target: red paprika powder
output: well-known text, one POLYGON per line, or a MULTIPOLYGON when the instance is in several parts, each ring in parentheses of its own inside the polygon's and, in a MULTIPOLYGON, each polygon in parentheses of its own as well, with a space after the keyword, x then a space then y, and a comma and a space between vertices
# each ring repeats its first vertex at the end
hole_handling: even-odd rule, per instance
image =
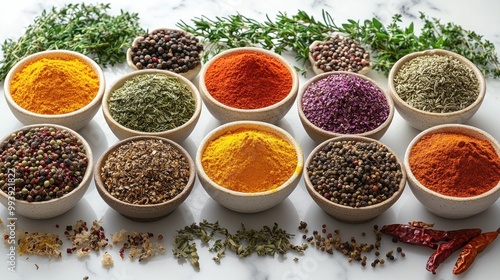
POLYGON ((266 107, 277 103, 286 97, 291 90, 292 86, 292 77, 290 72, 284 64, 272 56, 257 52, 249 51, 241 51, 216 59, 207 69, 205 75, 205 85, 210 95, 218 101, 228 106, 241 109, 256 109, 266 107))
POLYGON ((417 180, 426 187, 441 194, 456 197, 467 197, 479 195, 491 189, 499 183, 500 179, 500 159, 493 146, 486 140, 479 139, 467 135, 455 133, 437 133, 422 137, 411 150, 409 156, 409 162, 411 170, 417 180))

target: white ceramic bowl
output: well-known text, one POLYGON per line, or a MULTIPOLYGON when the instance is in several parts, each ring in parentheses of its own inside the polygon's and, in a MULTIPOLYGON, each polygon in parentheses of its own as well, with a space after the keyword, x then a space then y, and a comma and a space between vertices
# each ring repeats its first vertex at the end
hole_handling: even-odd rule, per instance
POLYGON ((297 99, 297 103, 299 118, 305 130, 310 137, 317 142, 320 143, 328 139, 341 136, 347 135, 349 134, 343 134, 326 130, 315 125, 304 115, 302 100, 303 96, 309 86, 315 83, 332 75, 349 75, 358 77, 369 82, 380 90, 383 94, 387 103, 389 111, 386 120, 379 126, 371 130, 357 134, 350 134, 354 135, 367 137, 378 140, 385 134, 393 120, 395 108, 393 100, 389 94, 384 90, 373 80, 363 75, 357 73, 341 71, 334 72, 328 72, 316 75, 310 79, 300 88, 297 99))
POLYGON ((186 78, 178 74, 168 71, 153 69, 146 69, 148 70, 135 71, 127 74, 121 77, 110 86, 106 91, 102 100, 102 111, 106 122, 116 137, 121 140, 135 136, 156 136, 171 139, 177 142, 181 142, 189 136, 198 122, 202 108, 202 102, 199 91, 193 83, 186 78), (195 101, 195 111, 191 118, 185 124, 169 130, 157 132, 146 132, 130 129, 117 122, 111 115, 108 102, 113 91, 123 86, 125 82, 137 76, 150 74, 157 74, 177 78, 182 83, 186 85, 190 90, 195 101))
MULTIPOLYGON (((81 141, 85 149, 88 160, 88 164, 81 183, 75 189, 61 197, 52 199, 47 201, 37 202, 29 202, 22 200, 15 200, 13 205, 9 205, 9 201, 12 201, 7 193, 0 191, 0 203, 7 207, 12 206, 16 209, 12 211, 17 215, 33 219, 47 219, 55 217, 65 213, 77 205, 77 204, 86 192, 91 182, 93 169, 93 154, 91 148, 85 139, 76 132, 68 128, 62 126, 50 124, 37 124, 23 127, 13 132, 14 133, 27 129, 39 127, 53 127, 61 130, 65 130, 69 132, 81 141)), ((11 137, 11 133, 2 139, 1 144, 11 137)))
POLYGON ((54 124, 64 126, 76 130, 83 128, 95 115, 101 106, 101 102, 106 86, 104 73, 100 66, 90 58, 86 56, 76 52, 64 50, 49 50, 40 52, 27 56, 13 66, 7 74, 4 84, 5 98, 10 109, 16 118, 22 123, 26 125, 35 124, 54 124), (33 62, 45 58, 76 58, 81 60, 93 69, 99 80, 99 89, 92 101, 80 109, 75 111, 63 114, 40 114, 25 109, 17 104, 13 99, 11 95, 11 82, 15 75, 25 67, 33 62))
MULTIPOLYGON (((272 123, 276 123, 285 116, 292 106, 297 95, 299 83, 298 75, 294 67, 286 60, 281 56, 271 51, 255 47, 240 47, 224 51, 211 58, 202 68, 200 73, 199 86, 200 92, 205 105, 211 114, 222 123, 245 120, 262 121, 272 123), (292 84, 291 89, 287 96, 277 103, 262 108, 252 109, 242 109, 229 106, 215 99, 208 90, 205 83, 205 78, 207 71, 216 60, 224 57, 233 55, 242 52, 250 52, 261 53, 275 59, 283 64, 290 72, 292 79, 292 84)), ((252 81, 247 82, 252 84, 252 81)))
MULTIPOLYGON (((202 67, 202 62, 203 52, 199 52, 200 63, 196 67, 186 72, 178 73, 180 75, 188 79, 188 80, 192 80, 197 76, 200 71, 202 67)), ((127 51, 126 58, 127 63, 131 68, 135 70, 139 70, 132 60, 132 48, 129 48, 127 51)), ((151 34, 160 30, 172 30, 179 31, 185 34, 189 34, 188 33, 184 31, 179 29, 167 28, 158 28, 153 30, 152 30, 148 33, 151 34)), ((133 47, 137 46, 139 42, 144 41, 144 36, 140 36, 135 38, 132 44, 132 47, 133 47)), ((169 71, 167 70, 162 70, 165 71, 169 71)))
POLYGON ((104 152, 102 156, 99 158, 94 171, 94 180, 98 193, 106 203, 113 209, 122 215, 130 219, 137 221, 152 221, 161 219, 168 215, 179 207, 187 198, 191 192, 194 186, 196 175, 194 163, 188 152, 181 146, 172 140, 159 137, 151 136, 137 136, 135 137, 128 138, 114 145, 104 152), (143 140, 145 139, 157 139, 165 142, 177 148, 185 157, 188 160, 190 168, 190 176, 188 182, 183 190, 176 196, 174 198, 162 203, 145 205, 134 204, 125 202, 114 197, 108 192, 102 177, 101 174, 101 170, 110 155, 118 148, 123 145, 132 141, 143 140))
POLYGON ((390 92, 394 100, 395 105, 398 112, 409 125, 419 130, 423 130, 438 125, 456 123, 465 123, 476 113, 483 101, 486 91, 486 84, 484 76, 478 68, 474 64, 464 57, 453 52, 438 49, 411 53, 403 57, 395 63, 390 71, 388 79, 389 92, 390 92), (414 58, 426 55, 437 55, 450 56, 456 58, 474 72, 479 82, 479 93, 477 99, 470 105, 462 110, 446 113, 437 113, 420 110, 413 107, 401 99, 396 90, 394 80, 398 72, 403 65, 414 58))
POLYGON ((370 138, 359 136, 347 136, 347 135, 324 141, 315 148, 310 154, 306 160, 303 173, 304 181, 308 192, 316 204, 324 211, 332 217, 340 221, 350 223, 359 223, 368 221, 380 215, 391 207, 400 197, 403 192, 406 185, 406 172, 402 162, 394 151, 385 145, 378 141, 370 138), (319 192, 315 190, 308 173, 308 168, 311 164, 315 155, 322 149, 332 141, 334 142, 345 141, 367 142, 369 143, 373 142, 385 147, 395 156, 401 169, 402 176, 399 185, 399 189, 389 198, 379 203, 367 206, 359 207, 355 207, 345 206, 334 202, 322 196, 319 192))
POLYGON ((221 205, 231 210, 242 213, 254 213, 263 211, 271 208, 277 205, 287 198, 293 191, 296 187, 300 179, 300 175, 303 167, 303 154, 301 148, 295 139, 286 131, 274 125, 265 122, 249 121, 237 121, 222 125, 211 132, 202 140, 197 152, 195 162, 199 180, 206 191, 213 199, 221 205), (266 132, 274 133, 288 142, 294 147, 297 154, 297 165, 294 174, 284 183, 275 189, 262 192, 249 193, 230 190, 216 183, 205 173, 202 163, 202 154, 209 143, 213 140, 228 132, 239 129, 240 128, 248 128, 266 132))
POLYGON ((484 211, 497 201, 500 196, 500 182, 492 189, 482 194, 471 197, 456 197, 444 195, 429 189, 420 183, 415 177, 410 167, 409 159, 412 148, 418 143, 423 136, 438 133, 459 133, 489 141, 493 146, 500 157, 500 147, 496 139, 487 133, 477 128, 471 126, 459 124, 447 124, 437 126, 424 130, 411 141, 405 153, 404 164, 407 171, 408 184, 414 195, 427 210, 436 215, 444 218, 457 219, 466 218, 480 213, 484 211))

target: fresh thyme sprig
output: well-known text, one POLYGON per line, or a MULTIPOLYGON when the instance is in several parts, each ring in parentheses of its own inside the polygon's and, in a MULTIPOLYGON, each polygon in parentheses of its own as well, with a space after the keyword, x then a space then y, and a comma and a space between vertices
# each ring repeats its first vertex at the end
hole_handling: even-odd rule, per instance
POLYGON ((43 10, 40 16, 36 17, 33 23, 26 28, 25 34, 16 41, 9 39, 5 40, 1 47, 4 56, 0 63, 0 80, 4 80, 11 67, 25 56, 41 51, 55 49, 62 49, 76 51, 89 56, 99 64, 104 67, 124 62, 126 58, 126 50, 136 36, 145 33, 138 23, 139 18, 137 13, 130 13, 122 11, 119 15, 113 16, 109 14, 110 4, 87 5, 83 4, 68 4, 60 9, 53 7, 49 10, 43 10))
MULTIPOLYGON (((424 13, 420 13, 420 19, 425 24, 418 33, 413 22, 405 27, 400 25, 403 17, 399 14, 394 15, 391 22, 385 26, 376 18, 368 19, 362 22, 353 20, 337 25, 331 15, 326 11, 322 11, 322 20, 318 20, 303 11, 299 11, 294 15, 290 16, 282 12, 278 13, 274 21, 268 15, 263 23, 240 14, 233 15, 211 19, 205 16, 192 19, 193 26, 181 20, 176 26, 200 38, 206 46, 204 61, 208 60, 212 56, 226 49, 245 46, 256 46, 275 51, 278 55, 288 51, 294 52, 296 60, 305 64, 308 58, 310 44, 317 40, 326 40, 336 32, 357 41, 371 50, 373 59, 373 68, 387 75, 395 62, 404 55, 420 50, 441 48, 461 54, 470 60, 486 75, 496 78, 500 77, 500 64, 493 44, 482 36, 472 31, 466 30, 454 23, 441 23, 439 19, 426 17, 424 13)), ((304 66, 298 70, 305 76, 307 70, 304 66)))

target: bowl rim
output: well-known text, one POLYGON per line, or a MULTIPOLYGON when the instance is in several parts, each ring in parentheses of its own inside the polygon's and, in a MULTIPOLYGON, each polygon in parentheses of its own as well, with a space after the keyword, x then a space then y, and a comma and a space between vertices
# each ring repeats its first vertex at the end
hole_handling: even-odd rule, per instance
MULTIPOLYGON (((67 131, 80 140, 85 149, 88 160, 87 167, 82 180, 79 185, 70 192, 66 194, 61 197, 52 199, 47 201, 33 202, 28 202, 24 200, 15 199, 15 203, 25 206, 30 205, 39 206, 51 204, 66 200, 70 197, 75 195, 83 188, 87 189, 92 178, 93 170, 94 167, 93 162, 94 159, 93 154, 91 147, 84 137, 79 134, 75 131, 67 127, 59 125, 42 123, 43 124, 33 124, 24 126, 18 129, 13 131, 4 137, 0 140, 0 144, 4 142, 11 137, 11 135, 20 131, 33 128, 42 127, 53 127, 58 129, 67 131)), ((9 195, 3 191, 0 191, 0 196, 1 196, 8 200, 9 199, 9 195)))
POLYGON ((305 185, 310 195, 330 205, 341 209, 359 211, 368 211, 383 208, 396 202, 405 190, 407 179, 406 169, 401 158, 387 145, 375 139, 363 136, 355 135, 346 135, 328 139, 322 142, 315 147, 308 156, 304 165, 303 176, 305 185), (342 205, 329 200, 320 195, 314 188, 308 174, 308 168, 315 154, 330 142, 339 142, 342 141, 354 141, 361 142, 376 143, 388 149, 389 152, 395 156, 401 170, 402 177, 399 183, 399 188, 392 196, 381 202, 371 205, 360 207, 354 207, 342 205))
POLYGON ((385 90, 377 83, 372 79, 362 74, 352 72, 344 71, 333 71, 331 72, 326 72, 316 75, 304 83, 300 89, 296 100, 299 118, 315 131, 322 134, 325 134, 332 138, 337 137, 350 135, 355 136, 362 136, 367 137, 370 135, 375 134, 381 131, 389 126, 393 119, 395 111, 395 107, 394 102, 390 94, 385 90), (335 132, 329 131, 321 128, 312 123, 305 115, 303 111, 302 104, 302 99, 305 92, 310 85, 328 77, 332 75, 338 75, 341 74, 349 75, 358 77, 369 82, 380 90, 384 97, 389 108, 389 113, 385 121, 377 127, 371 130, 362 133, 352 134, 346 134, 335 132))
POLYGON ((214 105, 227 111, 231 111, 241 113, 245 113, 262 114, 260 113, 271 111, 289 102, 296 97, 299 87, 299 80, 298 73, 292 65, 280 55, 272 51, 258 47, 237 47, 235 48, 225 50, 212 57, 210 60, 205 63, 200 72, 199 83, 199 88, 203 98, 204 98, 214 105), (284 65, 290 72, 292 80, 292 86, 289 93, 281 100, 275 103, 265 107, 250 109, 243 109, 229 106, 215 99, 209 92, 205 84, 205 76, 207 71, 214 62, 219 58, 237 53, 245 53, 248 52, 254 52, 270 56, 284 65))
POLYGON ((199 90, 197 88, 189 79, 179 74, 168 71, 156 69, 145 69, 138 71, 134 71, 126 74, 117 79, 105 92, 102 99, 102 112, 113 124, 121 130, 125 131, 129 134, 134 134, 144 136, 164 136, 167 134, 172 134, 188 127, 194 123, 200 116, 202 108, 202 102, 199 90), (187 86, 192 94, 195 104, 195 111, 188 121, 181 125, 171 129, 155 132, 147 132, 131 129, 121 124, 113 118, 110 112, 108 101, 112 93, 119 84, 124 84, 124 82, 136 76, 144 75, 148 75, 151 74, 157 74, 177 78, 179 81, 187 86))
POLYGON ((100 195, 107 204, 106 200, 110 199, 113 203, 128 207, 133 207, 137 209, 150 209, 152 208, 172 205, 180 200, 182 202, 191 191, 193 189, 196 177, 196 171, 193 159, 187 151, 181 145, 170 139, 157 136, 133 136, 120 141, 110 147, 100 156, 94 169, 93 174, 95 185, 100 195), (102 166, 108 158, 110 154, 116 150, 119 147, 129 142, 143 140, 150 140, 148 139, 160 140, 173 146, 183 154, 187 160, 190 168, 190 173, 188 181, 182 191, 170 200, 155 204, 145 204, 147 205, 127 203, 111 195, 107 190, 100 174, 100 170, 102 166))
POLYGON ((16 109, 26 115, 29 115, 49 121, 53 119, 67 118, 72 117, 88 110, 95 106, 100 104, 106 88, 105 77, 103 70, 94 60, 87 56, 78 52, 69 50, 45 50, 26 56, 16 63, 8 72, 4 82, 4 95, 8 103, 16 109), (10 87, 11 81, 16 73, 24 68, 28 64, 39 59, 46 58, 59 58, 66 56, 71 56, 81 60, 84 63, 91 67, 99 80, 99 88, 93 99, 83 107, 77 110, 71 112, 60 114, 42 114, 30 111, 22 107, 14 101, 11 95, 10 87))
POLYGON ((290 187, 295 180, 301 175, 304 164, 304 158, 302 149, 297 141, 293 137, 292 135, 282 128, 270 123, 260 121, 243 120, 239 121, 233 121, 219 126, 207 134, 202 140, 198 148, 195 159, 195 162, 199 176, 209 182, 210 186, 221 192, 229 194, 238 197, 261 197, 280 192, 290 187), (204 171, 202 163, 202 155, 205 149, 211 140, 215 139, 228 132, 239 129, 240 128, 248 128, 260 131, 264 131, 271 132, 290 143, 296 152, 298 161, 294 172, 283 184, 274 189, 267 190, 262 192, 241 192, 228 189, 214 182, 204 171))
POLYGON ((482 198, 491 196, 500 191, 500 181, 494 187, 487 191, 478 195, 465 197, 458 197, 445 195, 427 188, 416 179, 410 167, 409 160, 411 151, 415 144, 424 136, 438 133, 449 132, 457 132, 458 129, 461 131, 457 133, 465 134, 477 138, 476 136, 481 135, 479 139, 488 140, 493 147, 500 158, 500 145, 492 135, 479 128, 463 124, 445 124, 432 127, 425 130, 416 135, 409 144, 405 152, 404 159, 404 163, 407 173, 408 181, 410 181, 421 191, 440 199, 457 202, 472 201, 480 200, 482 198), (463 133, 465 131, 471 134, 463 133))
MULTIPOLYGON (((131 47, 128 48, 126 52, 126 62, 129 67, 134 70, 139 71, 146 70, 148 69, 138 69, 133 62, 131 56, 132 48, 137 46, 138 42, 144 39, 146 37, 142 36, 136 36, 132 42, 131 47)), ((180 73, 175 73, 180 75, 185 77, 190 80, 194 79, 201 69, 203 64, 203 55, 204 51, 199 52, 200 63, 196 67, 192 69, 185 72, 180 73)), ((146 32, 142 35, 148 35, 154 32, 162 30, 169 30, 181 32, 186 35, 190 35, 196 37, 188 32, 184 30, 177 28, 163 27, 159 27, 146 32)), ((174 73, 176 72, 165 69, 157 69, 159 70, 166 71, 174 73)))
POLYGON ((403 107, 408 110, 421 114, 423 114, 434 117, 449 117, 458 115, 472 110, 482 103, 486 93, 486 84, 484 76, 477 66, 465 57, 454 52, 442 49, 430 49, 426 50, 409 53, 399 59, 393 66, 389 72, 388 81, 389 92, 397 105, 403 107), (394 80, 400 68, 407 62, 417 57, 427 55, 433 55, 450 56, 456 59, 472 70, 478 79, 479 87, 479 92, 475 101, 468 106, 460 110, 446 113, 441 113, 425 111, 411 106, 400 97, 395 88, 394 80))

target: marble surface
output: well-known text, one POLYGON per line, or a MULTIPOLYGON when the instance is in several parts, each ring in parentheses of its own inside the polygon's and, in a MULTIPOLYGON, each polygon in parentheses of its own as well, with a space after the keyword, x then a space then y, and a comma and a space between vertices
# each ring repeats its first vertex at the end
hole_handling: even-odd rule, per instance
MULTIPOLYGON (((405 223, 411 220, 421 220, 433 223, 439 228, 450 229, 469 227, 480 227, 485 231, 496 230, 500 225, 500 200, 482 214, 466 219, 452 220, 440 218, 427 212, 407 188, 398 202, 388 211, 373 221, 354 225, 341 223, 329 217, 313 203, 302 181, 289 198, 274 208, 258 214, 239 214, 226 209, 214 202, 197 182, 193 192, 183 205, 165 219, 149 223, 133 222, 121 216, 107 206, 98 194, 93 183, 80 203, 66 214, 49 220, 39 221, 18 217, 18 229, 55 232, 64 239, 63 230, 54 225, 67 226, 81 219, 89 222, 102 218, 106 233, 112 233, 122 229, 151 232, 165 235, 166 253, 143 263, 118 257, 118 247, 108 249, 116 263, 111 269, 102 268, 100 260, 103 254, 94 254, 82 259, 64 252, 61 259, 49 259, 33 256, 16 256, 16 272, 8 271, 6 246, 0 246, 0 279, 81 279, 87 276, 91 279, 295 279, 399 279, 408 277, 412 279, 490 279, 499 273, 498 258, 500 254, 500 243, 495 243, 480 256, 469 271, 460 276, 454 276, 451 272, 458 253, 454 253, 439 269, 436 276, 425 270, 426 259, 433 252, 429 249, 402 245, 407 256, 374 268, 369 265, 363 269, 357 262, 348 263, 345 257, 337 253, 331 256, 310 247, 302 256, 291 253, 284 257, 252 257, 240 259, 230 252, 218 265, 211 260, 212 256, 204 247, 200 248, 201 271, 197 271, 188 263, 178 261, 173 257, 171 241, 176 230, 203 219, 218 221, 233 231, 243 222, 248 228, 257 228, 277 222, 280 226, 295 234, 294 243, 302 242, 297 226, 301 220, 307 221, 311 230, 320 229, 322 224, 327 224, 329 229, 339 228, 344 237, 359 236, 365 230, 368 242, 374 224, 405 223)), ((114 11, 121 9, 140 13, 142 27, 150 29, 174 25, 181 20, 189 22, 193 17, 205 15, 211 18, 238 13, 264 21, 266 13, 273 17, 279 10, 292 14, 301 9, 320 18, 322 9, 328 10, 338 23, 351 19, 363 20, 375 16, 387 24, 395 13, 402 13, 404 22, 412 20, 418 21, 419 11, 447 22, 454 22, 482 34, 500 50, 499 16, 500 1, 482 0, 435 1, 425 0, 392 0, 336 1, 314 0, 265 1, 221 0, 202 1, 188 0, 150 1, 109 0, 114 11)), ((64 0, 47 1, 17 0, 3 3, 0 19, 0 41, 10 38, 16 39, 43 9, 69 2, 64 0)), ((500 81, 489 78, 487 82, 487 92, 484 104, 468 124, 481 128, 499 139, 500 81)), ((97 159, 106 149, 117 142, 99 111, 89 125, 79 131, 90 143, 97 159)), ((419 132, 409 127, 396 112, 393 123, 381 141, 388 145, 402 157, 409 142, 419 132)), ((316 145, 305 133, 298 120, 298 115, 295 106, 278 125, 298 139, 306 157, 316 145)), ((181 143, 193 157, 202 138, 220 124, 204 109, 200 121, 189 139, 181 143)), ((0 135, 5 135, 22 126, 11 114, 2 96, 0 100, 0 135)), ((104 70, 108 86, 122 75, 131 71, 125 64, 104 70)), ((371 72, 367 75, 379 82, 381 86, 387 88, 387 79, 379 73, 371 72)), ((395 247, 390 238, 383 236, 381 253, 395 247)), ((0 209, 0 219, 6 222, 7 212, 3 205, 0 209)), ((301 77, 301 84, 312 76, 312 71, 308 77, 301 77)), ((289 60, 295 63, 291 55, 289 60)), ((0 90, 3 96, 3 85, 0 90)))

